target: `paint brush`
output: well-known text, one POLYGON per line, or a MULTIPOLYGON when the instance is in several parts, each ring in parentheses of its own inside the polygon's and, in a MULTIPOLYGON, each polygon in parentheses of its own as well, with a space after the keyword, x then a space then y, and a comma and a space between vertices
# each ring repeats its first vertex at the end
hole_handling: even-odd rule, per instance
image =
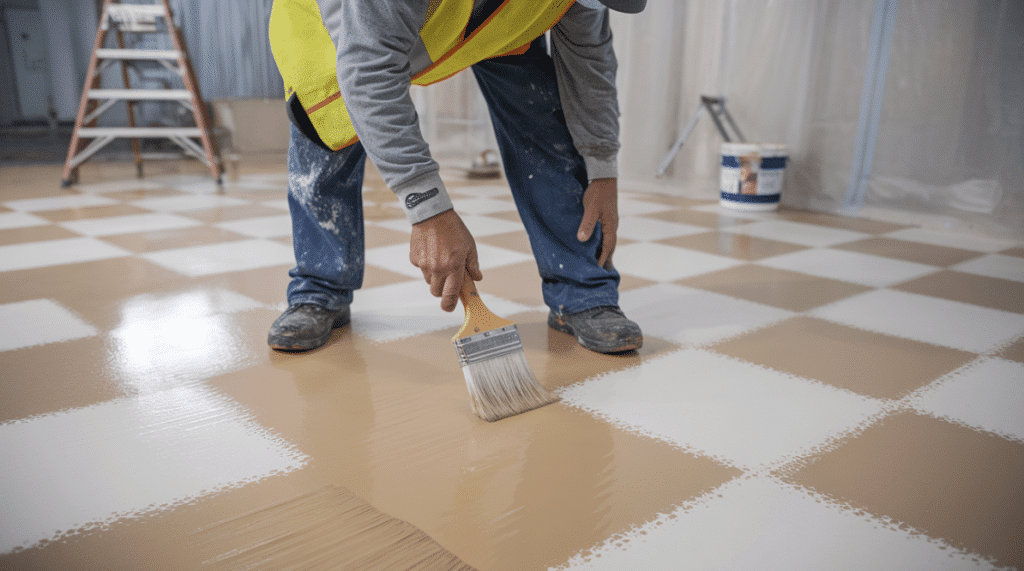
POLYGON ((470 396, 472 409, 477 416, 489 422, 493 422, 556 402, 561 399, 545 389, 530 370, 515 323, 494 314, 483 304, 472 278, 467 273, 459 296, 465 308, 465 320, 462 327, 452 339, 459 357, 470 396))

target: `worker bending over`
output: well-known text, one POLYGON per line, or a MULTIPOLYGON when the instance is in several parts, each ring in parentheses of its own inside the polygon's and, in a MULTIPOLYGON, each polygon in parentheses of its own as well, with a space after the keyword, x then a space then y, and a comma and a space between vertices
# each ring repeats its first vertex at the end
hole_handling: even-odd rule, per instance
POLYGON ((409 256, 446 312, 455 309, 463 279, 482 280, 474 239, 453 206, 422 134, 410 93, 411 84, 428 85, 470 67, 488 104, 507 179, 536 260, 551 328, 574 335, 583 347, 606 354, 633 350, 642 346, 642 330, 618 308, 619 275, 612 264, 618 220, 617 203, 618 104, 615 83, 616 64, 607 8, 633 13, 643 10, 646 0, 292 0, 275 0, 270 23, 271 48, 285 83, 288 110, 292 123, 288 158, 290 207, 296 262, 287 291, 289 308, 271 325, 267 341, 273 349, 299 352, 324 345, 333 329, 349 323, 353 291, 361 287, 364 267, 362 184, 367 155, 398 198, 412 226, 409 256), (551 30, 550 54, 544 33, 551 30))

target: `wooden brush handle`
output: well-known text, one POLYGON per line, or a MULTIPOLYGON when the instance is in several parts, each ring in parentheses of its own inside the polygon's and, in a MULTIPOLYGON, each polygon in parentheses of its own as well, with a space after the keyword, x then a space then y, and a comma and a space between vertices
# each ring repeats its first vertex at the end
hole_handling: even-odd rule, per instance
POLYGON ((514 325, 514 322, 500 317, 492 313, 483 303, 472 278, 467 273, 464 277, 464 281, 460 293, 460 297, 465 309, 465 319, 462 327, 452 340, 474 335, 481 332, 497 329, 509 325, 514 325))

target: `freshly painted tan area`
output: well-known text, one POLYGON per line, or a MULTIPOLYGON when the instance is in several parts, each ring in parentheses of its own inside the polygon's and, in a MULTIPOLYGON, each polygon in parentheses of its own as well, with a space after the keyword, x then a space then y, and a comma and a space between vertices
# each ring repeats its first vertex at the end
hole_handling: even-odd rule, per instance
POLYGON ((747 261, 753 261, 768 257, 790 253, 806 249, 805 247, 793 244, 728 232, 711 232, 665 239, 658 242, 668 245, 691 249, 717 255, 730 257, 747 261))
POLYGON ((909 248, 906 241, 876 236, 863 240, 837 245, 838 249, 932 265, 946 267, 979 257, 984 254, 975 251, 927 244, 915 244, 909 248))
POLYGON ((699 288, 759 303, 794 311, 804 311, 867 291, 871 288, 855 284, 784 270, 755 265, 741 265, 733 268, 676 281, 681 285, 699 288))
POLYGON ((817 380, 858 393, 878 398, 896 399, 960 367, 975 358, 974 354, 852 328, 808 317, 795 317, 783 322, 716 345, 712 348, 717 352, 795 375, 817 380))
POLYGON ((949 270, 938 272, 895 286, 899 290, 982 306, 1009 312, 1024 313, 1024 284, 1016 281, 949 270))
POLYGON ((369 571, 390 571, 396 569, 434 569, 438 571, 473 571, 473 569, 445 550, 422 531, 407 523, 383 514, 341 486, 325 487, 202 529, 196 534, 199 548, 211 554, 204 562, 208 568, 218 570, 235 570, 261 568, 285 571, 315 568, 330 569, 359 569, 369 571))
POLYGON ((856 508, 896 519, 930 536, 942 538, 956 545, 993 557, 1002 565, 1019 568, 1024 565, 1024 550, 1021 543, 1024 526, 1024 488, 1020 486, 1024 468, 1024 446, 933 418, 911 413, 901 413, 882 420, 849 441, 794 471, 788 480, 856 508), (994 495, 990 490, 1003 490, 994 495))
MULTIPOLYGON (((626 433, 575 409, 556 404, 491 424, 472 415, 451 339, 454 328, 384 344, 371 343, 346 329, 339 331, 329 345, 308 355, 272 354, 272 363, 213 379, 214 385, 256 412, 262 423, 273 426, 312 458, 310 469, 349 489, 385 513, 415 525, 471 565, 484 569, 540 569, 556 565, 608 536, 702 494, 739 475, 739 471, 651 439, 626 433)), ((567 335, 547 330, 542 313, 509 315, 519 326, 527 359, 539 380, 553 391, 589 376, 633 366, 670 349, 671 345, 653 340, 637 354, 621 357, 599 355, 579 348, 567 335)))

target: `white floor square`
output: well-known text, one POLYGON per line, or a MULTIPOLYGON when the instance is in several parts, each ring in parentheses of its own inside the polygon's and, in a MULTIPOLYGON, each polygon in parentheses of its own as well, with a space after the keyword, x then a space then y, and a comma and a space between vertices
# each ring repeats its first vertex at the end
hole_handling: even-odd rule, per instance
POLYGON ((869 237, 867 234, 823 226, 780 220, 767 220, 723 228, 723 231, 812 247, 826 247, 862 239, 869 237))
MULTIPOLYGON (((428 287, 422 279, 360 290, 354 293, 352 307, 352 329, 357 334, 377 342, 386 342, 446 328, 460 326, 464 320, 464 311, 461 304, 452 312, 444 312, 440 307, 440 299, 430 295, 428 287)), ((520 304, 482 293, 480 298, 492 312, 503 317, 534 309, 520 304)))
POLYGON ((565 404, 578 407, 625 429, 660 439, 717 459, 724 463, 747 469, 768 467, 788 461, 855 428, 881 409, 881 401, 819 383, 763 368, 702 349, 684 349, 624 371, 611 373, 567 388, 561 392, 565 404))
POLYGON ((255 269, 295 263, 294 252, 291 247, 269 240, 254 239, 221 243, 212 245, 166 250, 142 254, 141 257, 168 269, 192 277, 255 269))
POLYGON ((1024 417, 1021 413, 1024 408, 1024 364, 996 358, 986 358, 967 365, 916 393, 910 403, 919 411, 973 427, 1003 435, 1024 442, 1024 417))
POLYGON ((976 235, 957 234, 919 228, 911 228, 884 234, 885 237, 941 246, 992 253, 1021 245, 1014 241, 990 238, 976 235))
POLYGON ((0 212, 0 230, 9 229, 13 229, 40 226, 50 224, 48 220, 31 214, 26 212, 0 212))
POLYGON ((829 571, 984 570, 997 569, 991 562, 977 561, 975 555, 938 541, 903 529, 769 478, 757 477, 733 480, 700 499, 591 549, 588 554, 575 557, 555 571, 672 570, 676 569, 725 570, 774 569, 792 571, 829 571))
POLYGON ((7 201, 2 204, 12 209, 27 212, 36 212, 111 205, 119 202, 103 196, 91 194, 75 194, 73 195, 48 197, 7 201))
POLYGON ((172 214, 160 213, 152 213, 78 220, 63 222, 58 225, 80 234, 88 236, 102 236, 177 229, 199 226, 200 222, 192 219, 172 214))
POLYGON ((973 352, 984 353, 1020 336, 1024 331, 1024 315, 921 295, 891 290, 877 290, 858 295, 811 311, 810 315, 863 329, 973 352))
POLYGON ((884 287, 913 279, 937 271, 938 267, 861 253, 827 249, 810 249, 759 260, 758 264, 765 266, 874 287, 884 287))
POLYGON ((100 260, 132 255, 128 251, 94 238, 83 237, 0 246, 0 271, 10 271, 100 260))
POLYGON ((131 201, 130 204, 138 207, 161 212, 179 212, 201 210, 219 207, 236 206, 250 204, 248 200, 220 195, 185 195, 183 196, 157 197, 131 201))
POLYGON ((639 324, 645 335, 657 337, 688 346, 701 346, 744 333, 792 316, 792 312, 697 289, 670 284, 658 284, 629 290, 620 293, 620 305, 628 317, 639 324))
MULTIPOLYGON (((994 254, 990 254, 953 266, 951 269, 963 272, 1015 281, 1024 282, 1024 258, 994 254)), ((1024 288, 1021 293, 1024 294, 1024 288)))
POLYGON ((732 258, 654 243, 636 243, 617 246, 614 256, 614 265, 620 272, 657 281, 670 281, 734 267, 743 263, 732 258))
POLYGON ((0 329, 0 351, 4 351, 88 337, 98 334, 94 327, 57 302, 49 299, 33 300, 0 305, 0 321, 3 325, 0 329))
POLYGON ((69 531, 170 508, 216 491, 294 471, 306 463, 308 457, 254 421, 252 414, 233 401, 206 388, 192 386, 0 424, 0 447, 4 452, 4 462, 0 463, 0 490, 17 490, 17 494, 4 493, 4 514, 0 521, 0 553, 34 546, 46 540, 58 539, 69 531))
POLYGON ((255 238, 267 238, 292 236, 292 223, 290 215, 279 215, 235 220, 217 223, 213 226, 226 230, 255 238))
POLYGON ((685 236, 707 232, 709 228, 680 223, 675 223, 637 216, 628 216, 620 218, 617 234, 620 237, 641 241, 653 241, 680 236, 685 236))

